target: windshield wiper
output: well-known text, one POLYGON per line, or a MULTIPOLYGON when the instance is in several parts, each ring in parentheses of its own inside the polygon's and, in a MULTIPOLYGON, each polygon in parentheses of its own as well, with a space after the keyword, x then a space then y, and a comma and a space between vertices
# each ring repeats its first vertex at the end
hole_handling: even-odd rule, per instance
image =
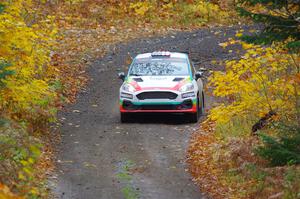
POLYGON ((131 73, 130 76, 142 76, 139 74, 131 73))

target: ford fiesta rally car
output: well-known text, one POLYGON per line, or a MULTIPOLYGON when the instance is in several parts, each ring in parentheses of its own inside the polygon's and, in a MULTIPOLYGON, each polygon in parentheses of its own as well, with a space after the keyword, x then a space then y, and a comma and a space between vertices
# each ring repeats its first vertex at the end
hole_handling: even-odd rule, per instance
POLYGON ((119 78, 124 81, 120 89, 120 106, 121 122, 127 122, 131 114, 141 112, 145 113, 150 112, 182 113, 186 114, 191 122, 197 122, 199 117, 204 111, 204 102, 203 83, 201 79, 203 70, 196 72, 187 54, 174 52, 155 52, 151 53, 140 54, 135 57, 126 76, 123 72, 119 73, 119 78))

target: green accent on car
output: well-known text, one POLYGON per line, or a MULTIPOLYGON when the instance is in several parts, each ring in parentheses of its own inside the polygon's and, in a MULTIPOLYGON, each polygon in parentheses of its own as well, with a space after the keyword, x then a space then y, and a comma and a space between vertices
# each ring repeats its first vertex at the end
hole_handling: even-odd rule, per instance
POLYGON ((135 105, 178 105, 182 103, 183 102, 131 102, 135 105))
POLYGON ((197 104, 197 99, 193 99, 192 101, 194 106, 195 105, 197 104))

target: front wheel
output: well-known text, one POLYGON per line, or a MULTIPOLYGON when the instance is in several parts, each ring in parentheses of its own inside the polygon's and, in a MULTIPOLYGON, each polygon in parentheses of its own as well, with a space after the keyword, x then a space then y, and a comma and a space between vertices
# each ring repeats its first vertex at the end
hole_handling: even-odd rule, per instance
POLYGON ((127 113, 120 113, 120 119, 121 123, 125 123, 129 122, 129 118, 127 113))
POLYGON ((190 114, 190 122, 193 123, 197 123, 199 118, 198 111, 196 112, 198 113, 194 113, 190 114))

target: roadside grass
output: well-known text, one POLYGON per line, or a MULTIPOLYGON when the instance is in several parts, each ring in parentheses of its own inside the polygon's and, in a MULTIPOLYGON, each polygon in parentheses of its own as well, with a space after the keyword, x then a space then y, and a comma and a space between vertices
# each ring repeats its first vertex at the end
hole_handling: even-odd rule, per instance
POLYGON ((122 184, 121 192, 122 192, 125 199, 136 199, 140 198, 138 190, 133 186, 132 177, 132 173, 129 171, 132 170, 135 166, 135 165, 132 161, 128 160, 124 160, 120 162, 118 166, 118 170, 116 176, 116 177, 122 184))
POLYGON ((245 138, 251 135, 251 128, 253 124, 254 122, 255 124, 255 118, 254 116, 252 117, 236 117, 234 118, 229 122, 225 124, 217 124, 215 128, 215 136, 223 140, 227 140, 233 137, 237 137, 241 138, 243 137, 245 138))
POLYGON ((122 192, 125 198, 126 199, 138 199, 139 197, 139 196, 136 190, 130 186, 128 184, 126 187, 122 188, 122 192))
MULTIPOLYGON (((47 197, 47 191, 45 178, 45 174, 46 170, 50 170, 49 165, 49 160, 45 159, 46 152, 42 154, 43 147, 43 143, 41 139, 35 136, 28 135, 24 127, 20 126, 16 123, 7 122, 1 126, 0 145, 1 156, 0 157, 1 164, 0 165, 0 176, 1 182, 8 186, 7 188, 13 192, 18 193, 18 195, 28 198, 47 197)), ((5 192, 6 186, 0 187, 0 191, 6 195, 5 192)))

